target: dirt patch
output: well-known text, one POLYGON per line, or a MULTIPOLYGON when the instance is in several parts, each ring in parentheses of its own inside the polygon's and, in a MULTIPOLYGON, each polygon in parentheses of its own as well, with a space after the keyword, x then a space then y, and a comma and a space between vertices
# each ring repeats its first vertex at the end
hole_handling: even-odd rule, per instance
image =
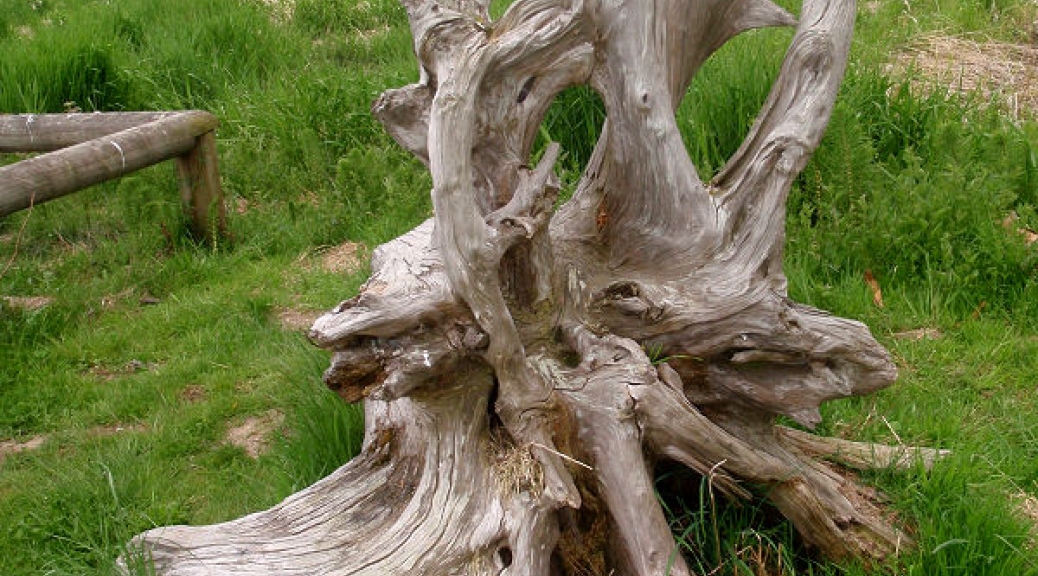
POLYGON ((347 241, 338 245, 332 246, 320 246, 315 249, 302 252, 296 258, 292 266, 288 268, 282 276, 282 281, 286 287, 297 292, 292 298, 291 306, 300 305, 302 298, 299 292, 304 281, 306 275, 314 273, 334 273, 346 275, 351 275, 367 268, 370 257, 370 251, 365 245, 355 242, 347 241))
POLYGON ((362 267, 365 254, 364 245, 348 241, 344 243, 326 250, 321 255, 321 265, 324 270, 330 272, 341 272, 349 274, 357 271, 362 267))
POLYGON ((184 402, 191 404, 195 404, 204 401, 207 397, 207 392, 202 385, 195 384, 191 384, 182 389, 179 395, 184 402))
MULTIPOLYGON (((0 462, 10 455, 39 449, 51 438, 51 434, 40 434, 23 441, 11 440, 0 441, 0 462)), ((129 424, 117 423, 93 427, 86 431, 87 436, 94 438, 104 438, 127 432, 142 432, 147 430, 147 426, 141 423, 129 424)))
POLYGON ((998 98, 1013 118, 1038 116, 1038 46, 990 41, 977 41, 966 38, 934 34, 919 38, 898 56, 892 67, 895 76, 903 77, 909 74, 922 80, 911 79, 912 85, 924 91, 931 89, 934 82, 951 93, 963 94, 976 93, 987 99, 998 98))
POLYGON ((9 455, 39 449, 48 439, 48 435, 38 435, 24 441, 8 440, 0 441, 0 462, 9 455))
POLYGON ((277 310, 277 318, 279 323, 283 329, 291 331, 299 331, 308 332, 318 317, 325 312, 309 310, 301 310, 285 308, 277 310))
POLYGON ((250 417, 240 424, 229 428, 225 436, 226 443, 243 449, 249 457, 255 459, 266 452, 269 448, 271 434, 284 423, 284 414, 277 410, 270 410, 261 415, 250 417))
POLYGON ((37 311, 53 303, 55 298, 47 296, 17 297, 19 296, 5 296, 0 298, 10 307, 30 312, 37 311))
POLYGON ((126 432, 143 432, 147 430, 147 425, 140 423, 129 424, 118 423, 106 425, 98 426, 88 429, 88 435, 95 438, 112 436, 126 432))
POLYGON ((116 367, 100 365, 91 366, 86 372, 94 377, 104 381, 111 381, 123 377, 142 372, 150 371, 156 368, 156 364, 146 363, 140 360, 134 359, 121 366, 116 367))

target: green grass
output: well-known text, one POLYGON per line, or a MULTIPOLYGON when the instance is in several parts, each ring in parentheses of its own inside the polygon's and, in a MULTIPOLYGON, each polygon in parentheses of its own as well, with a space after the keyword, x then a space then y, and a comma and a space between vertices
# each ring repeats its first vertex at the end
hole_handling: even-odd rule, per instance
MULTIPOLYGON (((326 474, 357 452, 362 415, 320 386, 329 358, 276 319, 281 309, 325 310, 355 293, 365 273, 326 272, 319 264, 322 249, 350 240, 373 248, 430 216, 428 171, 391 142, 367 110, 380 92, 417 79, 405 14, 395 0, 299 0, 291 17, 258 1, 0 0, 0 112, 203 108, 219 116, 218 146, 233 238, 208 247, 188 235, 171 166, 161 165, 0 220, 0 296, 50 296, 52 304, 31 312, 0 303, 0 441, 46 436, 42 447, 0 460, 0 574, 106 574, 128 538, 158 524, 216 522, 266 507, 326 474), (286 417, 272 450, 255 461, 222 441, 229 422, 278 408, 286 417)), ((1019 225, 1038 229, 1038 124, 1010 121, 975 99, 915 92, 883 72, 890 55, 918 35, 939 30, 1017 42, 1033 11, 1021 0, 862 3, 847 78, 822 147, 794 186, 789 202, 786 269, 793 298, 866 322, 894 355, 902 374, 898 385, 873 396, 825 405, 822 431, 857 439, 925 444, 955 450, 934 472, 874 473, 866 479, 883 491, 920 546, 884 572, 918 575, 1038 575, 1038 561, 1027 523, 1013 513, 1013 493, 1038 494, 1038 419, 1032 417, 1038 374, 1038 298, 1036 250, 1000 223, 1013 210, 1019 225), (861 275, 870 269, 884 288, 885 308, 876 308, 861 275), (916 340, 897 334, 922 327, 940 337, 916 340)), ((659 489, 688 563, 705 574, 864 575, 864 568, 823 563, 801 548, 792 529, 765 506, 747 507, 710 499, 700 477, 667 470, 659 489)), ((708 60, 679 111, 679 127, 703 176, 714 173, 742 140, 774 77, 790 32, 772 29, 742 36, 708 60)), ((574 183, 593 146, 605 113, 590 90, 573 89, 558 97, 543 126, 542 138, 563 142, 562 177, 574 183)), ((498 15, 509 2, 494 1, 498 15)))
POLYGON ((393 147, 366 110, 382 88, 412 81, 415 75, 402 8, 391 2, 374 2, 370 17, 344 21, 319 3, 301 4, 297 20, 278 23, 260 2, 206 1, 180 3, 59 1, 36 3, 0 1, 0 112, 55 112, 74 106, 86 110, 205 108, 218 114, 221 173, 230 208, 233 239, 212 248, 195 243, 187 234, 171 164, 161 165, 0 221, 0 295, 52 297, 53 304, 32 313, 0 304, 0 438, 20 440, 46 434, 44 446, 0 461, 0 574, 107 574, 128 538, 157 524, 215 522, 265 507, 324 475, 358 451, 361 419, 358 407, 344 405, 319 383, 329 358, 297 333, 279 327, 279 309, 326 310, 353 293, 364 275, 326 272, 319 265, 321 249, 347 240, 373 246, 390 239, 429 215, 429 178, 419 163, 393 147), (228 424, 275 408, 286 414, 282 434, 271 451, 256 462, 222 440, 228 424), (119 425, 131 431, 107 433, 119 425))

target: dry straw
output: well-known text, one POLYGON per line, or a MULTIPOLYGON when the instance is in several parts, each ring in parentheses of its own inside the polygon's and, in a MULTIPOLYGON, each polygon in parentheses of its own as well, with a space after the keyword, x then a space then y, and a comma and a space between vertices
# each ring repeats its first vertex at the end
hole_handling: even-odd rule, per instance
POLYGON ((1001 104, 1014 119, 1038 117, 1038 46, 991 41, 978 41, 963 37, 932 34, 918 38, 898 56, 892 67, 894 72, 903 74, 912 71, 919 80, 912 80, 913 89, 932 90, 935 84, 945 88, 949 93, 978 95, 1001 104))

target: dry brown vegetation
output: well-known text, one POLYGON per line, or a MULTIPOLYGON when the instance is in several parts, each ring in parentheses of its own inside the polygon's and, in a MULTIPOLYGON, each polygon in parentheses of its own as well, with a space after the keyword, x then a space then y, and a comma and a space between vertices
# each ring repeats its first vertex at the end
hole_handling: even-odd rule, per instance
POLYGON ((921 90, 932 90, 938 87, 954 94, 977 95, 987 100, 999 103, 1014 118, 1033 117, 1038 109, 1038 45, 1019 44, 946 35, 934 33, 919 37, 898 55, 890 70, 897 76, 913 76, 912 85, 921 90))

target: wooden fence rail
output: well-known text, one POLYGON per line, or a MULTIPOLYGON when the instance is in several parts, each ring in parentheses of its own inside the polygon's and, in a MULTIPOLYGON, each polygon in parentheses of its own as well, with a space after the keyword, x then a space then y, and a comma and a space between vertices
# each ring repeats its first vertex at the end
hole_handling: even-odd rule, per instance
POLYGON ((169 159, 175 159, 181 198, 195 234, 210 240, 226 232, 225 213, 220 182, 214 131, 218 125, 217 117, 205 111, 183 111, 179 112, 137 112, 0 115, 0 152, 45 152, 38 156, 0 168, 0 217, 83 189, 169 159))

